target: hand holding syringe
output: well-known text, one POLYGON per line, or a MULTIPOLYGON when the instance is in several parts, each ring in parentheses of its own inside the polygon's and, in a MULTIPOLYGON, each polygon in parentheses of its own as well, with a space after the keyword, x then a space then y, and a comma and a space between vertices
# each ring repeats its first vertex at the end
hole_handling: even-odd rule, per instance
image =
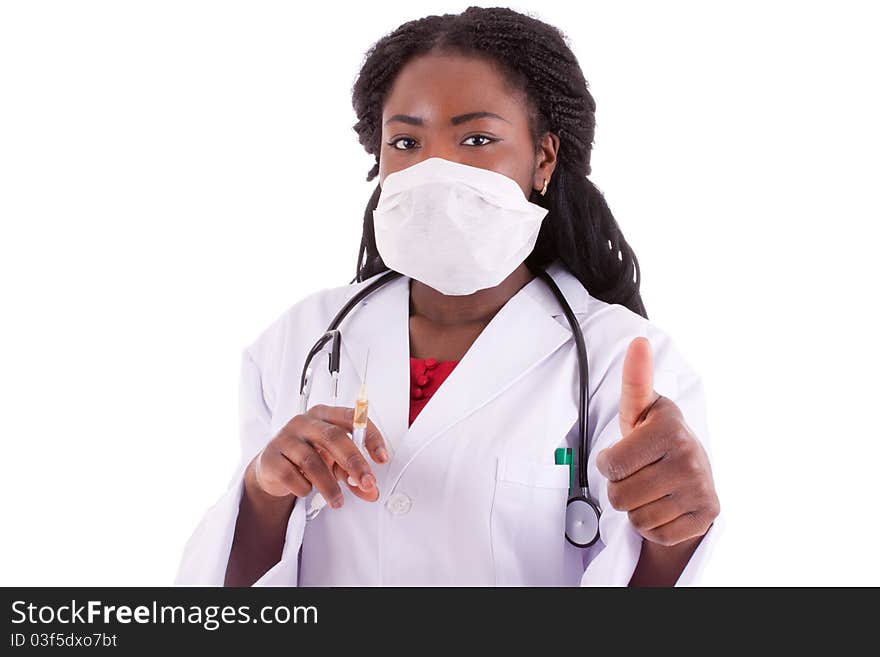
POLYGON ((380 498, 376 479, 372 472, 371 463, 384 464, 389 461, 389 446, 376 426, 366 416, 366 396, 364 387, 360 415, 355 408, 317 404, 291 418, 255 457, 248 469, 253 473, 254 495, 284 498, 301 498, 294 503, 303 505, 313 491, 323 500, 331 500, 333 506, 342 506, 345 498, 339 481, 345 481, 353 495, 365 501, 375 501, 380 498), (361 485, 357 487, 348 481, 350 475, 361 485), (357 446, 350 436, 356 436, 361 446, 357 446), (355 414, 359 427, 355 429, 355 414))
MULTIPOLYGON (((369 359, 369 351, 368 349, 365 363, 363 380, 353 413, 352 432, 352 440, 366 460, 369 457, 365 445, 368 417, 368 403, 366 389, 366 378, 369 359)), ((326 500, 320 493, 316 493, 313 497, 306 513, 306 519, 310 520, 317 516, 326 504, 326 500)), ((350 488, 356 493, 360 493, 358 483, 353 477, 349 476, 347 482, 350 488)))

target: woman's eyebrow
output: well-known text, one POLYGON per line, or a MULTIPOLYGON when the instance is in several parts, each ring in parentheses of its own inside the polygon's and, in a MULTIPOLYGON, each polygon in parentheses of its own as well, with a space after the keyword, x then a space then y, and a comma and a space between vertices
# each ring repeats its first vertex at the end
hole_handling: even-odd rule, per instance
MULTIPOLYGON (((480 118, 496 118, 509 123, 510 122, 499 115, 488 111, 477 111, 455 116, 450 119, 451 125, 456 126, 468 121, 480 118)), ((395 114, 386 121, 385 125, 395 121, 405 123, 411 125, 420 126, 424 125, 424 121, 421 117, 417 117, 403 114, 395 114)))

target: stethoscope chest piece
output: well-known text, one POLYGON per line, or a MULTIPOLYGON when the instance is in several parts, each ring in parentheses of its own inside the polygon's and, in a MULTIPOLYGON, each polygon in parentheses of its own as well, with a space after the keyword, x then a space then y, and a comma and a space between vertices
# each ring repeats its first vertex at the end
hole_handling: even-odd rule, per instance
POLYGON ((599 537, 599 524, 600 512, 597 506, 583 495, 569 498, 566 509, 566 539, 573 545, 580 548, 588 547, 596 542, 599 537))

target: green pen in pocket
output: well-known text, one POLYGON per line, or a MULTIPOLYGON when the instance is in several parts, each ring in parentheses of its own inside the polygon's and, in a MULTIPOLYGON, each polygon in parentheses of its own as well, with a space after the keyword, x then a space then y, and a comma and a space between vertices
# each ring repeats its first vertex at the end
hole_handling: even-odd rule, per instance
POLYGON ((558 465, 569 465, 569 496, 572 495, 574 481, 573 454, 572 448, 557 448, 555 451, 555 463, 558 465))

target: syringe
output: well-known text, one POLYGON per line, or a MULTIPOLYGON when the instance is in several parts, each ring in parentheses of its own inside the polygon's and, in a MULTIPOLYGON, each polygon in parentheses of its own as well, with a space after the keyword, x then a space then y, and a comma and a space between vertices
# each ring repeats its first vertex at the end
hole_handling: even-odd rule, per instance
MULTIPOLYGON (((366 387, 367 370, 369 357, 369 350, 368 348, 365 363, 363 380, 358 398, 356 402, 354 411, 352 439, 363 454, 365 451, 365 435, 367 426, 368 406, 366 387)), ((364 454, 365 458, 368 455, 364 454)))

